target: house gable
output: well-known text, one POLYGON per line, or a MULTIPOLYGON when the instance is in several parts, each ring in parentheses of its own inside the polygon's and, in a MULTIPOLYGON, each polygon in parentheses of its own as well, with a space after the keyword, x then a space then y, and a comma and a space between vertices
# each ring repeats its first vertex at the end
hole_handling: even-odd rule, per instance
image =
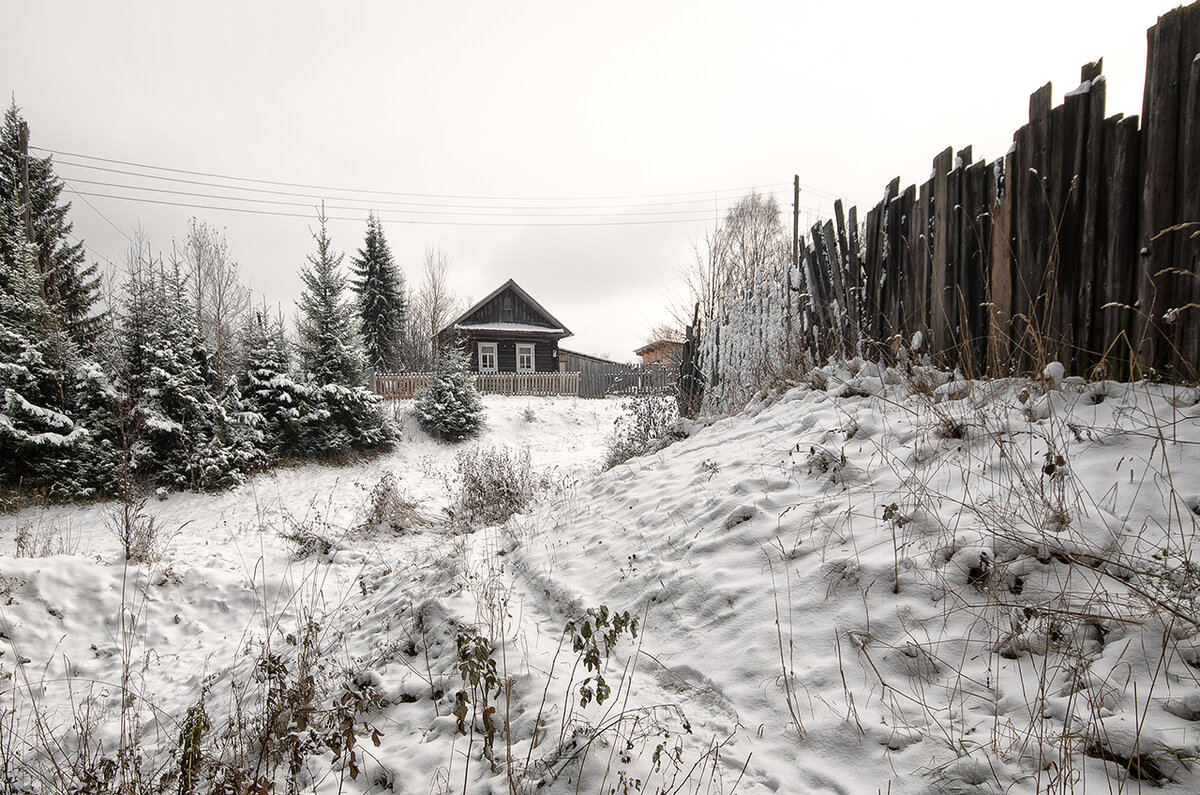
POLYGON ((440 333, 474 327, 488 327, 492 330, 534 331, 544 329, 546 333, 561 337, 571 336, 571 332, 517 284, 510 279, 449 324, 440 333))

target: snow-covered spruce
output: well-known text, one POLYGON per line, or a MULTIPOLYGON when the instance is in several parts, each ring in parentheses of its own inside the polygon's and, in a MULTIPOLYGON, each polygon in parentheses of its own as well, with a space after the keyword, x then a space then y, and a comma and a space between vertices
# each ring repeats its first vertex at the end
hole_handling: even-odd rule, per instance
POLYGON ((457 348, 448 348, 439 355, 434 370, 425 386, 421 388, 415 397, 414 411, 422 428, 438 439, 455 442, 464 440, 478 433, 484 422, 484 409, 478 393, 471 379, 466 355, 457 348))
POLYGON ((338 270, 343 254, 333 254, 324 218, 321 214, 316 238, 317 252, 308 258, 309 265, 301 270, 301 276, 305 287, 300 299, 300 354, 308 379, 310 411, 303 416, 304 447, 311 455, 332 456, 387 444, 395 438, 395 430, 384 413, 380 399, 362 386, 364 360, 349 301, 345 295, 346 279, 338 270))

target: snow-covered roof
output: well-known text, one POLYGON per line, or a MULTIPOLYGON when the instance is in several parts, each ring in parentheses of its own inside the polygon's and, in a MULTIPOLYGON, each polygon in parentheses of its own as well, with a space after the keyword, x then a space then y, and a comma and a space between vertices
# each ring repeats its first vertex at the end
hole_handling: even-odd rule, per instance
POLYGON ((667 345, 683 345, 682 341, 664 338, 662 338, 651 342, 634 351, 635 355, 640 355, 645 352, 648 352, 660 346, 667 345))
MULTIPOLYGON (((559 321, 555 318, 512 279, 510 279, 468 309, 457 318, 446 325, 437 333, 440 334, 451 328, 458 329, 464 320, 470 316, 506 289, 510 288, 531 307, 540 314, 548 321, 558 327, 558 332, 565 336, 573 336, 571 332, 559 321)), ((471 324, 470 328, 479 328, 479 326, 471 324)))
POLYGON ((455 323, 453 327, 457 330, 488 331, 527 333, 564 334, 566 329, 529 324, 506 322, 496 322, 492 323, 455 323))

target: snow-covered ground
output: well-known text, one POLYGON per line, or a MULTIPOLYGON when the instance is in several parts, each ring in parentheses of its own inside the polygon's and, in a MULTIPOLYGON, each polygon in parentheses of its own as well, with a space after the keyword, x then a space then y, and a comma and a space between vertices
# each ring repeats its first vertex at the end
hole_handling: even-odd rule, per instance
POLYGON ((10 760, 60 741, 64 759, 84 740, 112 757, 123 735, 162 771, 180 768, 184 715, 204 698, 201 780, 233 758, 268 766, 230 739, 230 716, 265 715, 274 691, 313 671, 328 705, 344 701, 356 736, 355 765, 328 740, 306 735, 317 717, 275 714, 305 761, 294 779, 302 791, 527 792, 920 792, 1132 791, 1158 783, 1177 793, 1200 789, 1192 764, 1200 750, 1200 570, 1190 563, 1200 503, 1200 391, 1170 386, 1006 381, 973 384, 921 369, 903 375, 859 363, 818 372, 809 384, 758 401, 736 416, 689 427, 689 436, 654 454, 599 473, 619 402, 487 397, 488 431, 466 446, 529 448, 534 470, 547 474, 538 503, 506 524, 465 534, 435 521, 400 533, 361 527, 371 491, 387 471, 425 518, 439 518, 453 491, 456 447, 434 444, 409 422, 395 452, 359 467, 283 469, 220 495, 173 495, 144 507, 170 540, 159 563, 127 566, 111 531, 113 505, 30 510, 3 518, 0 576, 0 675, 6 676, 0 754, 10 760), (333 540, 331 552, 299 559, 286 537, 301 527, 333 540), (49 543, 49 557, 12 557, 18 527, 49 543), (625 611, 638 622, 636 635, 621 623, 625 611))

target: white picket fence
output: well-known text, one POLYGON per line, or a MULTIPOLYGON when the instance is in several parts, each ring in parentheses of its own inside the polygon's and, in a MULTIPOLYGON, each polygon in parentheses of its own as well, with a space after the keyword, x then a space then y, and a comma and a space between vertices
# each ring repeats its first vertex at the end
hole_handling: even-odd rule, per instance
MULTIPOLYGON (((525 396, 575 396, 579 395, 580 373, 481 373, 474 375, 475 387, 482 394, 491 394, 525 396)), ((386 399, 410 399, 426 382, 430 374, 421 372, 404 372, 400 373, 378 373, 373 376, 372 387, 375 392, 386 399)))

